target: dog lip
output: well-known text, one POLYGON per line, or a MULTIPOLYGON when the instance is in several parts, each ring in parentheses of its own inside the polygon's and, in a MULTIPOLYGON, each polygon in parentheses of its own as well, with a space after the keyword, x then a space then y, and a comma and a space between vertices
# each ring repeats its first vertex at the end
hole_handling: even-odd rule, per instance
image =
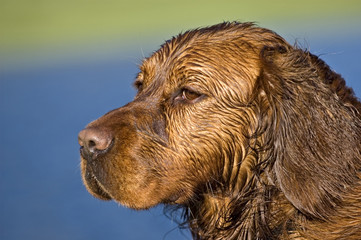
POLYGON ((112 198, 104 188, 96 176, 92 171, 88 169, 85 174, 86 174, 87 177, 86 177, 88 185, 91 190, 95 196, 103 200, 111 200, 112 198))

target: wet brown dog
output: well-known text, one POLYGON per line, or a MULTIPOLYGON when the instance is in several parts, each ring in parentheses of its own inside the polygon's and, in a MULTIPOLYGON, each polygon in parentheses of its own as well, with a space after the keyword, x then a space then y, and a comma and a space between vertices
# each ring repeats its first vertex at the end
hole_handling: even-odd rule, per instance
POLYGON ((272 31, 257 27, 249 23, 224 23, 210 27, 189 31, 168 41, 156 52, 143 62, 135 82, 138 92, 134 101, 105 115, 87 126, 79 135, 82 159, 81 164, 83 179, 88 191, 100 199, 113 200, 133 209, 146 209, 159 204, 174 204, 184 209, 184 216, 195 239, 361 239, 361 186, 360 177, 361 155, 361 126, 360 115, 361 105, 343 79, 316 56, 292 46, 272 31))

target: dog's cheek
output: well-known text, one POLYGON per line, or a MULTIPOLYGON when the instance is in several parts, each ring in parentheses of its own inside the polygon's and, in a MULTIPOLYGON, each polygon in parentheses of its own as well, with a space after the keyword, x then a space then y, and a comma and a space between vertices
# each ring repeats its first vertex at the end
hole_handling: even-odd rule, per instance
POLYGON ((102 173, 99 172, 99 176, 103 185, 111 195, 114 200, 127 207, 135 209, 147 209, 160 203, 168 201, 172 195, 172 187, 176 183, 167 181, 173 177, 168 175, 169 172, 164 165, 164 161, 160 161, 161 157, 151 146, 142 144, 133 141, 129 146, 129 151, 124 149, 111 159, 107 159, 107 162, 102 164, 102 173), (136 151, 142 149, 142 145, 150 153, 144 154, 145 150, 141 151, 136 151), (151 156, 151 152, 153 152, 153 156, 151 156))

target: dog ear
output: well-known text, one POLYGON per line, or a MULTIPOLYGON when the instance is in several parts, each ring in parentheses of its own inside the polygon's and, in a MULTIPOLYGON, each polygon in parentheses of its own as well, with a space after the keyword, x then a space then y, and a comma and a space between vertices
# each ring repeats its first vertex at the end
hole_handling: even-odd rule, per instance
POLYGON ((265 47, 260 55, 262 67, 259 83, 265 93, 269 105, 267 121, 264 133, 267 152, 266 159, 269 163, 270 173, 275 183, 289 201, 300 211, 307 216, 321 219, 325 219, 332 213, 332 209, 341 201, 343 195, 357 180, 357 169, 360 169, 361 125, 358 110, 361 106, 350 89, 345 87, 345 83, 341 76, 335 73, 320 59, 300 49, 278 46, 280 47, 265 47))

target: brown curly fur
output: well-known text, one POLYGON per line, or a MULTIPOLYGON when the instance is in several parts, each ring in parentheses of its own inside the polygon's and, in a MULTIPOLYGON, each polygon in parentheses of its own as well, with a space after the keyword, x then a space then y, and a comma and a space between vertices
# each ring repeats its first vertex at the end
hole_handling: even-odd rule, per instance
POLYGON ((111 132, 114 137, 111 149, 95 159, 90 159, 83 155, 81 163, 84 182, 90 192, 101 199, 112 199, 126 206, 136 209, 147 209, 158 204, 175 205, 183 210, 183 215, 195 239, 361 239, 361 186, 360 182, 361 156, 361 123, 360 116, 361 104, 340 75, 334 72, 322 60, 308 52, 290 45, 282 38, 273 32, 248 23, 232 22, 186 32, 166 42, 149 58, 144 60, 135 83, 138 91, 134 101, 105 115, 92 123, 87 127, 104 129, 111 132))

